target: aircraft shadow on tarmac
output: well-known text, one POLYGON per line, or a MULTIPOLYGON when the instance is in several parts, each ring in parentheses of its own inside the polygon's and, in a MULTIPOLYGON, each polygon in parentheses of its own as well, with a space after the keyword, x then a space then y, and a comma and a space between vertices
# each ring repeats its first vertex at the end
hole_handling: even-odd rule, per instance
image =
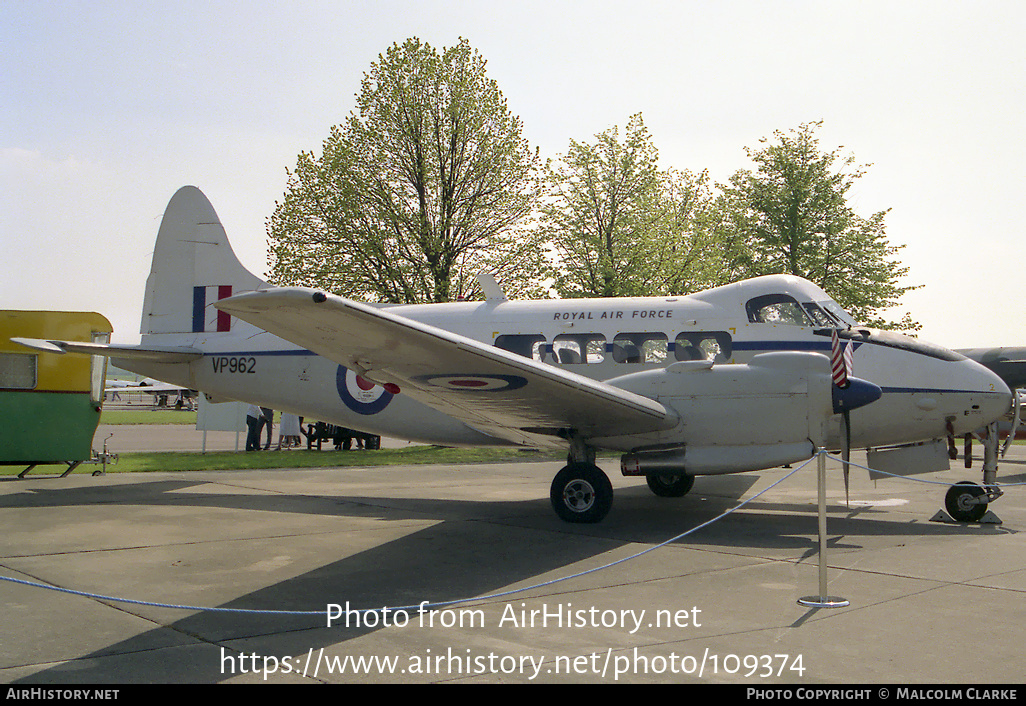
MULTIPOLYGON (((733 508, 759 479, 757 474, 702 478, 690 495, 677 499, 654 498, 643 485, 618 489, 613 511, 602 524, 569 526, 553 517, 547 498, 507 501, 296 495, 258 493, 230 495, 187 491, 207 481, 172 480, 110 486, 52 489, 36 487, 30 492, 0 496, 0 508, 41 508, 95 504, 205 507, 405 521, 428 520, 435 524, 249 593, 216 607, 297 611, 323 610, 327 604, 348 602, 355 608, 416 605, 422 600, 443 601, 490 594, 539 577, 563 576, 580 570, 579 561, 597 567, 602 561, 587 561, 631 543, 657 544, 733 508)), ((377 628, 325 627, 324 617, 255 615, 199 612, 26 677, 21 682, 127 683, 134 681, 210 683, 226 679, 214 654, 226 640, 266 639, 300 631, 303 650, 341 644, 377 628), (152 656, 171 646, 199 648, 175 654, 183 659, 152 656)), ((759 500, 679 542, 693 548, 744 555, 764 551, 789 552, 792 561, 803 561, 816 555, 816 514, 811 506, 759 500)), ((854 538, 873 535, 941 535, 963 531, 961 527, 875 517, 888 511, 865 509, 854 512, 832 503, 829 530, 833 549, 860 549, 854 538)), ((159 602, 179 602, 174 596, 125 596, 159 602)), ((122 610, 154 620, 152 613, 121 603, 122 610)), ((540 590, 552 595, 573 589, 572 583, 540 590)), ((665 576, 686 575, 689 569, 667 566, 665 576)), ((105 594, 119 595, 116 577, 105 594)), ((277 654, 293 654, 279 646, 277 654)))

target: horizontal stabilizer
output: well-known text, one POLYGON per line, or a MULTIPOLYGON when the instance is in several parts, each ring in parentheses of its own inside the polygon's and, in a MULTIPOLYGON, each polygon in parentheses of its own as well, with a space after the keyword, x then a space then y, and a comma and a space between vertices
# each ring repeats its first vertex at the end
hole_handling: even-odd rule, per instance
POLYGON ((35 350, 57 354, 74 353, 164 363, 187 363, 202 357, 201 351, 186 347, 146 348, 128 345, 92 343, 87 342, 18 338, 10 338, 11 341, 35 350))

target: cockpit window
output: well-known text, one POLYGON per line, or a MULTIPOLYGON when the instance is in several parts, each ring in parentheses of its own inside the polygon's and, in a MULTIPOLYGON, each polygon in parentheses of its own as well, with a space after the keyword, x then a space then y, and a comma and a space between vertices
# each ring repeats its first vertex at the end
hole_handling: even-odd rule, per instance
POLYGON ((839 322, 816 304, 812 302, 806 302, 803 306, 805 310, 813 320, 816 326, 825 327, 837 327, 839 322))
POLYGON ((812 322, 797 301, 791 296, 784 294, 770 294, 753 298, 747 302, 746 307, 749 321, 753 323, 766 323, 805 326, 811 326, 812 322))
POLYGON ((835 301, 829 300, 817 302, 827 313, 837 320, 843 325, 848 326, 856 326, 857 322, 839 305, 835 301))

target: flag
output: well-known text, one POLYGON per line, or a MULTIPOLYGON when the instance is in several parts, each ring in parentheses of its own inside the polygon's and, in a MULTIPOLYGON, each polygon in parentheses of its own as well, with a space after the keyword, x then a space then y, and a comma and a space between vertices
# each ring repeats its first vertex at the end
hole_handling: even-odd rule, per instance
POLYGON ((848 378, 848 363, 845 358, 850 356, 850 343, 847 351, 842 351, 836 328, 831 333, 831 360, 832 376, 834 384, 840 388, 845 388, 849 385, 848 378))

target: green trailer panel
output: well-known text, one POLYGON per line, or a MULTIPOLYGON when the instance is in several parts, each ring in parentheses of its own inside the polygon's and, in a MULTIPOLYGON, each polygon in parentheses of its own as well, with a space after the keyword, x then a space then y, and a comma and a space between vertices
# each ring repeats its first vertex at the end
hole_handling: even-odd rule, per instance
POLYGON ((82 393, 19 391, 0 391, 0 419, 4 420, 0 428, 0 464, 44 464, 86 460, 91 458, 92 441, 100 416, 99 406, 91 398, 88 392, 82 393))

